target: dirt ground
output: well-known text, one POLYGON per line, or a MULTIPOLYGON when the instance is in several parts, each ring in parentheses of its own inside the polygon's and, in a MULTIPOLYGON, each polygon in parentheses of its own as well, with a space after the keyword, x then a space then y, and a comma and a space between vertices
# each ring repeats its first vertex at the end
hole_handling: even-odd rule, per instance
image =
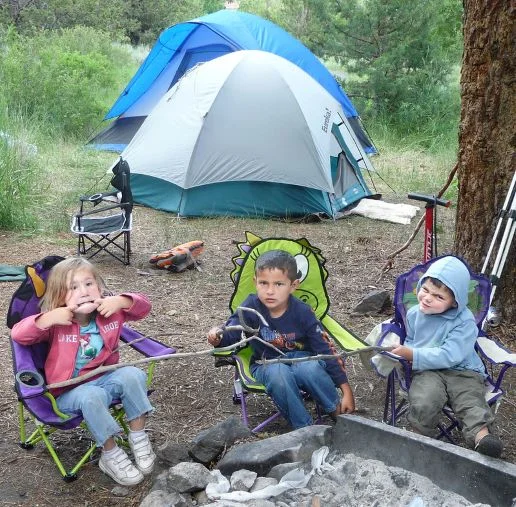
MULTIPOLYGON (((340 220, 309 224, 255 219, 179 219, 172 215, 136 206, 134 214, 133 253, 131 266, 125 266, 104 255, 95 261, 112 291, 140 291, 148 294, 153 302, 153 310, 148 318, 133 325, 139 330, 177 348, 178 352, 191 352, 210 349, 204 336, 209 328, 224 321, 228 314, 228 303, 233 289, 229 276, 232 267, 231 258, 238 253, 234 241, 243 241, 246 229, 263 237, 279 236, 297 238, 304 237, 322 250, 329 273, 327 285, 332 304, 330 314, 361 337, 365 337, 375 324, 389 317, 390 309, 381 315, 365 316, 352 315, 352 310, 362 297, 374 289, 386 289, 393 295, 396 277, 419 261, 422 254, 422 240, 420 234, 409 248, 397 257, 393 269, 380 277, 386 257, 408 239, 418 219, 408 226, 354 216, 340 220), (148 261, 150 255, 195 238, 205 241, 205 252, 201 255, 202 271, 193 270, 177 274, 152 270, 148 261)), ((80 470, 78 480, 65 484, 42 443, 30 452, 18 447, 18 423, 9 345, 9 331, 5 325, 5 317, 11 297, 20 282, 0 282, 0 351, 5 366, 0 371, 0 381, 5 393, 0 409, 0 505, 61 506, 137 505, 150 490, 152 477, 130 490, 127 496, 118 496, 112 491, 115 485, 97 466, 98 454, 80 470)), ((215 368, 213 357, 207 356, 173 359, 159 364, 156 371, 152 400, 156 410, 149 422, 150 436, 156 448, 172 443, 187 443, 202 430, 240 411, 232 402, 232 371, 227 367, 215 368)), ((49 237, 30 237, 12 232, 0 231, 0 264, 21 266, 51 254, 66 256, 75 254, 76 242, 70 233, 49 237)), ((357 411, 364 416, 381 421, 385 388, 384 381, 365 369, 357 357, 348 361, 348 374, 356 399, 357 411)), ((506 445, 503 459, 516 464, 516 374, 513 370, 506 378, 507 394, 498 411, 497 428, 506 445)), ((439 253, 449 252, 453 239, 453 210, 444 210, 440 216, 439 253)), ((77 457, 77 450, 88 444, 85 435, 67 431, 58 441, 60 451, 67 457, 77 457)), ((263 397, 250 397, 251 422, 258 421, 270 411, 272 405, 263 397)), ((514 350, 516 331, 503 323, 491 333, 514 350)), ((280 424, 268 433, 288 430, 280 424)))

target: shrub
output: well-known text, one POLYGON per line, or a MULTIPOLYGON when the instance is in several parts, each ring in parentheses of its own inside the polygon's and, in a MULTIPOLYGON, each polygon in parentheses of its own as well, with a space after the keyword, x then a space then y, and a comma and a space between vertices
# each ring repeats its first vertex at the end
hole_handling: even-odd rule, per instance
POLYGON ((4 54, 0 62, 0 90, 9 113, 20 115, 30 121, 40 124, 42 131, 48 135, 52 135, 83 139, 97 128, 105 111, 114 99, 122 83, 126 83, 133 70, 129 54, 118 45, 113 45, 107 34, 94 29, 79 26, 59 32, 38 32, 31 37, 19 36, 14 30, 8 31, 0 42, 4 54))

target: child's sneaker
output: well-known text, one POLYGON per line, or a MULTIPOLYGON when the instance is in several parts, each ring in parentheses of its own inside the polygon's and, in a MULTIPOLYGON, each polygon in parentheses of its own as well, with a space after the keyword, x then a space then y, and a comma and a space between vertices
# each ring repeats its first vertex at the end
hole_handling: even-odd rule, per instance
POLYGON ((129 444, 133 454, 137 468, 145 475, 150 474, 153 470, 156 458, 156 456, 152 449, 150 440, 147 434, 143 433, 138 436, 134 436, 130 433, 128 438, 129 444))
POLYGON ((144 478, 144 477, 140 470, 133 465, 126 453, 123 449, 118 448, 112 453, 102 453, 99 462, 99 468, 105 473, 118 483, 125 486, 132 486, 141 482, 144 478))

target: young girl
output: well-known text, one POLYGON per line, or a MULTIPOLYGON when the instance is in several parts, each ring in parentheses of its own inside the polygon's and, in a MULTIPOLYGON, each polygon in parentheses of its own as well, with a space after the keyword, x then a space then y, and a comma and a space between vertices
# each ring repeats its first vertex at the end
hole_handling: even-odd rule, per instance
MULTIPOLYGON (((124 321, 142 319, 149 313, 151 305, 148 299, 141 294, 125 293, 115 296, 102 296, 106 289, 104 282, 91 263, 81 258, 70 258, 60 262, 53 267, 48 278, 46 290, 41 303, 42 313, 25 318, 12 328, 12 339, 21 344, 28 345, 40 342, 49 342, 49 350, 45 365, 46 380, 48 384, 60 382, 80 376, 102 365, 116 364, 119 360, 118 343, 124 321)), ((156 457, 145 429, 146 415, 154 409, 147 398, 146 373, 134 366, 126 366, 71 386, 52 390, 60 410, 65 413, 74 414, 81 413, 98 446, 103 448, 99 464, 100 469, 118 483, 127 486, 138 484, 148 474, 152 472, 156 457), (135 467, 123 449, 118 447, 113 437, 122 431, 108 410, 113 400, 121 400, 129 423, 129 444, 136 463, 135 467)))

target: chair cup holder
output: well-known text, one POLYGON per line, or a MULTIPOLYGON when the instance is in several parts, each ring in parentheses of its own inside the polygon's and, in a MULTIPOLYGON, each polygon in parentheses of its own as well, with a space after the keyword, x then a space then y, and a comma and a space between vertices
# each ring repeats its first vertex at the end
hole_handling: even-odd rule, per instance
POLYGON ((15 377, 18 384, 26 388, 38 388, 42 387, 45 383, 44 379, 42 375, 36 371, 22 370, 17 373, 15 377))

